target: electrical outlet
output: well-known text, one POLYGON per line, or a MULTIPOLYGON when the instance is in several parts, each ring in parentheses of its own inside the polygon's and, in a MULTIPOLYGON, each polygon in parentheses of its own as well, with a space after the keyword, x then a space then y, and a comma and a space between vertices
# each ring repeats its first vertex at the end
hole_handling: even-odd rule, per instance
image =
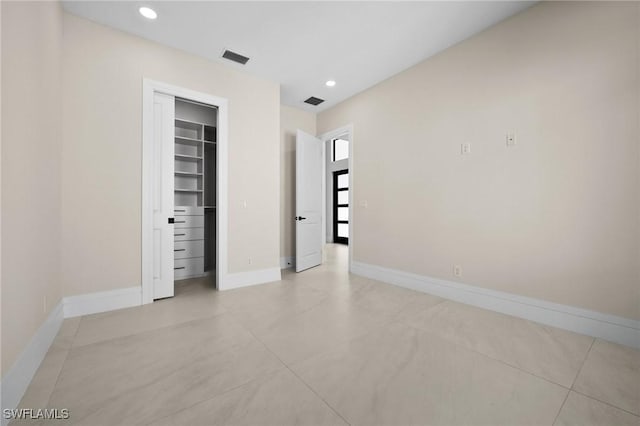
POLYGON ((250 257, 248 257, 248 264, 251 265, 252 265, 252 258, 250 257))
POLYGON ((461 154, 463 155, 470 154, 471 152, 471 144, 469 143, 463 143, 461 146, 461 154))
POLYGON ((506 138, 506 145, 509 146, 515 146, 516 144, 516 138, 515 133, 507 133, 506 138))
POLYGON ((368 201, 366 200, 364 200, 360 202, 360 206, 363 208, 367 208, 368 206, 368 201))
POLYGON ((247 200, 243 200, 242 205, 244 209, 246 209, 248 205, 247 200))
POLYGON ((454 265, 453 268, 453 272, 454 276, 459 277, 463 276, 462 275, 462 269, 461 265, 454 265))

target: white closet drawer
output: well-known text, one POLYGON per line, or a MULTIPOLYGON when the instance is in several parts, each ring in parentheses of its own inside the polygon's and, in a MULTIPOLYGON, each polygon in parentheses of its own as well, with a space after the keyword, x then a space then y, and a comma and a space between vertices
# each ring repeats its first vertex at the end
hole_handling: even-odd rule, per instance
POLYGON ((200 206, 174 206, 174 216, 202 216, 204 213, 204 207, 200 206))
POLYGON ((179 241, 183 241, 200 240, 204 239, 204 228, 188 228, 174 229, 174 241, 178 242, 179 241))
POLYGON ((176 259, 174 262, 174 280, 182 279, 196 276, 200 276, 204 274, 204 257, 197 257, 199 258, 181 259, 176 259))
POLYGON ((204 240, 197 241, 187 241, 175 242, 174 247, 174 259, 180 259, 189 258, 200 257, 204 256, 204 240))
POLYGON ((187 228, 191 228, 204 227, 204 216, 179 216, 175 218, 174 224, 174 229, 187 228))

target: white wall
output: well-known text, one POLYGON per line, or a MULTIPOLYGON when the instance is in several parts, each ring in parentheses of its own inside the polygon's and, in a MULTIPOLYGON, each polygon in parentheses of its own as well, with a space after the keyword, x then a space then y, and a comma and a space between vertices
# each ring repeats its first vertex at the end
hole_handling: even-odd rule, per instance
POLYGON ((62 16, 60 5, 54 2, 1 2, 2 20, 2 177, 2 237, 1 275, 2 289, 1 321, 2 335, 2 372, 3 376, 12 365, 61 298, 62 293, 60 277, 60 158, 62 146, 61 115, 60 111, 62 16))
POLYGON ((353 143, 355 206, 366 200, 369 206, 351 209, 358 227, 352 237, 354 260, 433 277, 441 278, 640 320, 640 91, 639 87, 640 5, 636 2, 543 2, 318 115, 318 131, 322 133, 353 122, 353 143), (511 131, 516 132, 517 146, 507 148, 504 136, 511 131), (460 156, 461 143, 471 142, 472 154, 460 156), (453 277, 453 264, 462 265, 462 278, 453 277))
POLYGON ((280 117, 281 189, 280 211, 281 225, 280 254, 282 258, 290 258, 295 256, 295 207, 295 143, 296 133, 298 129, 312 135, 316 135, 316 114, 291 107, 282 105, 280 117))
POLYGON ((279 85, 195 56, 108 28, 81 18, 64 13, 64 77, 63 81, 64 139, 62 162, 62 222, 64 231, 61 245, 63 277, 65 295, 75 295, 141 285, 141 190, 142 80, 147 78, 229 99, 229 200, 228 269, 230 273, 279 267, 280 225, 279 209, 280 191, 279 85))

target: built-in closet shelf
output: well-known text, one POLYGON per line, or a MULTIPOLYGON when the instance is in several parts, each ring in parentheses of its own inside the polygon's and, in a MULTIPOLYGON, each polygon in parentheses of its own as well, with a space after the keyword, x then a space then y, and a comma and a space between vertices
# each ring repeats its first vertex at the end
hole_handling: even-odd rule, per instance
POLYGON ((175 159, 179 160, 192 161, 200 161, 204 158, 203 157, 199 156, 191 156, 187 155, 175 154, 175 159))
POLYGON ((187 144, 196 146, 201 144, 203 141, 199 139, 190 138, 181 136, 175 136, 175 141, 178 143, 187 144))
POLYGON ((205 140, 190 138, 179 136, 175 136, 175 139, 177 143, 189 144, 190 145, 196 146, 202 143, 209 144, 216 144, 216 141, 205 140))
POLYGON ((216 128, 216 126, 214 125, 204 123, 192 120, 190 120, 179 118, 175 118, 175 122, 178 123, 182 123, 187 126, 204 126, 212 128, 216 128))
POLYGON ((192 189, 181 189, 175 188, 174 191, 176 192, 193 193, 202 193, 203 191, 204 190, 192 189))
POLYGON ((203 126, 206 124, 198 122, 195 121, 178 118, 175 118, 175 122, 184 124, 188 126, 203 126))
POLYGON ((175 176, 188 177, 202 177, 203 175, 203 173, 195 172, 191 172, 175 171, 175 176))

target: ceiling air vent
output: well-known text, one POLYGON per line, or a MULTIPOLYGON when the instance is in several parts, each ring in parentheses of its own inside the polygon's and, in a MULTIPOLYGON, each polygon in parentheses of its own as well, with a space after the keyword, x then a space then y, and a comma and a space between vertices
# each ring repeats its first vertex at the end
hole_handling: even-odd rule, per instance
POLYGON ((222 56, 224 58, 229 60, 243 65, 247 63, 248 62, 250 58, 244 56, 229 50, 225 50, 222 56))
POLYGON ((320 104, 321 103, 325 100, 315 97, 312 96, 305 100, 304 102, 315 106, 320 104))

